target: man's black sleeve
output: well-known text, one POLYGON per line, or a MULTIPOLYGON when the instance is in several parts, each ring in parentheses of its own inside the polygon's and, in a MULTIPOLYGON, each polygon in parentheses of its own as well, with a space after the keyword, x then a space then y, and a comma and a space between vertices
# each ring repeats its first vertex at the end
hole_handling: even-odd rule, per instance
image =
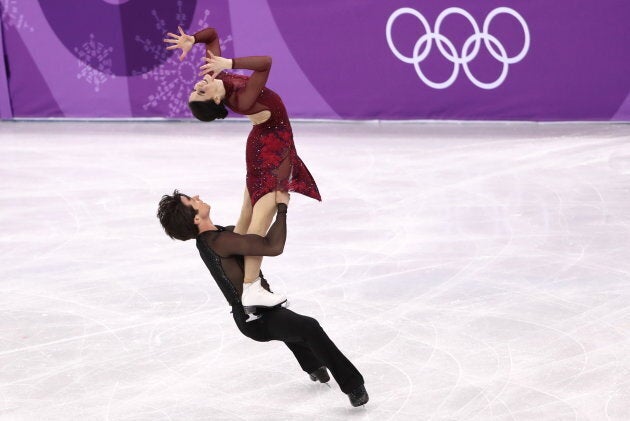
POLYGON ((264 237, 253 234, 240 235, 232 232, 226 232, 215 242, 214 247, 215 251, 220 255, 226 257, 232 255, 255 256, 276 256, 282 253, 286 239, 287 228, 286 223, 287 205, 280 203, 277 206, 277 214, 274 222, 264 237))

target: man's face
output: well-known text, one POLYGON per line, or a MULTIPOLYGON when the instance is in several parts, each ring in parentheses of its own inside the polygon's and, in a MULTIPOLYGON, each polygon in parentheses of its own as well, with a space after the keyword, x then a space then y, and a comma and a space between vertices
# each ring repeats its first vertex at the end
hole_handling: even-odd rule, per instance
POLYGON ((202 219, 209 218, 209 215, 211 207, 206 203, 201 200, 198 195, 191 197, 189 197, 182 195, 181 200, 184 205, 192 207, 197 213, 197 216, 202 219))

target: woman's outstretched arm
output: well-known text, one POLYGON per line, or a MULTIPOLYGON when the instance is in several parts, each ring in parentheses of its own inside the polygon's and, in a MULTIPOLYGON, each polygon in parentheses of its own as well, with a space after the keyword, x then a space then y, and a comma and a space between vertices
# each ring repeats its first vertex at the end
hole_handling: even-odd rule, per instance
POLYGON ((215 28, 206 28, 197 32, 193 35, 195 43, 204 43, 206 47, 206 57, 210 57, 210 53, 216 56, 221 56, 220 40, 217 32, 215 28))
POLYGON ((268 79, 272 63, 272 58, 269 56, 253 56, 249 57, 233 58, 233 69, 243 69, 254 70, 244 90, 239 96, 239 106, 243 109, 248 109, 253 106, 265 86, 268 79))
POLYGON ((254 70, 249 79, 245 88, 239 94, 239 108, 246 110, 253 106, 266 83, 271 69, 272 61, 271 56, 255 56, 235 58, 230 60, 209 53, 209 57, 205 58, 206 64, 200 67, 201 71, 200 75, 208 74, 217 75, 223 70, 228 69, 241 69, 254 70))

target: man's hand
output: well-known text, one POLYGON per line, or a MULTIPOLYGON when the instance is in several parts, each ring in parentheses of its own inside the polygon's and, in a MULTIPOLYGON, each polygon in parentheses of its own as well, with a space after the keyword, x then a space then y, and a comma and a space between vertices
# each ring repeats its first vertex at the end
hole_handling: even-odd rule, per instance
POLYGON ((288 206, 290 198, 290 193, 277 190, 275 195, 276 203, 278 204, 282 203, 288 206))
POLYGON ((182 52, 179 58, 180 62, 185 58, 188 53, 192 48, 195 42, 195 38, 191 35, 187 35, 182 28, 178 26, 178 28, 180 35, 168 32, 167 34, 170 38, 162 40, 166 43, 173 44, 165 49, 170 50, 181 48, 182 52))
POLYGON ((203 59, 207 64, 200 66, 201 73, 199 75, 211 74, 211 78, 213 79, 223 70, 232 68, 232 60, 224 58, 219 56, 215 56, 209 49, 208 51, 209 57, 204 57, 203 59))

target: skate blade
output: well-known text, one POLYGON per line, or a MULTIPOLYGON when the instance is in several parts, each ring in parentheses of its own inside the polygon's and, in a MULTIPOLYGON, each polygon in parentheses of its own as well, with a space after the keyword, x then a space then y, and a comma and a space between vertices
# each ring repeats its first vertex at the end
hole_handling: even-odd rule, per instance
POLYGON ((253 321, 258 319, 262 317, 261 315, 249 314, 248 313, 248 317, 245 321, 245 323, 253 321))
POLYGON ((287 300, 284 300, 284 301, 273 306, 264 306, 260 305, 254 306, 243 306, 243 308, 246 314, 251 314, 256 312, 259 310, 266 310, 276 308, 282 306, 283 306, 283 304, 287 303, 287 300))

